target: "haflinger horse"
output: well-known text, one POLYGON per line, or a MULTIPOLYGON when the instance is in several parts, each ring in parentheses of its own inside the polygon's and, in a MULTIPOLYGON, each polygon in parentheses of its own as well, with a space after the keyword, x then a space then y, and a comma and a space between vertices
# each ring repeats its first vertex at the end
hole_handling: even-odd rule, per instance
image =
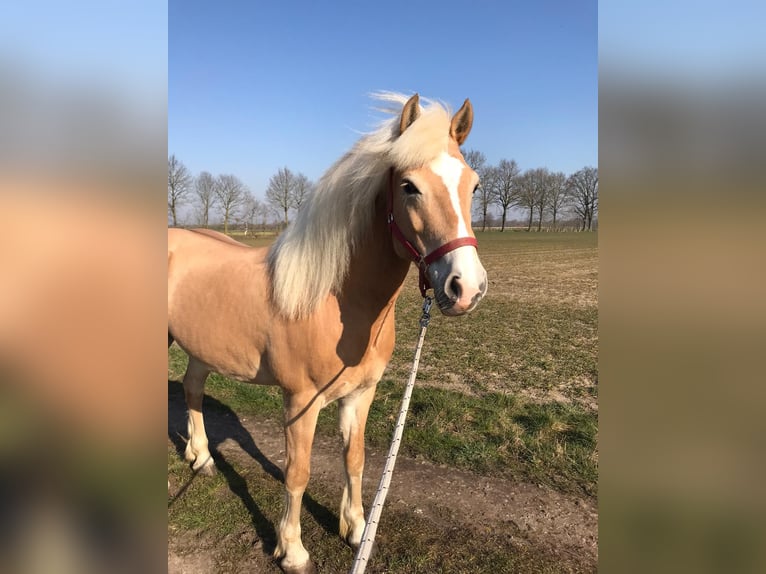
POLYGON ((362 501, 365 424, 377 384, 394 352, 394 307, 412 260, 419 265, 421 289, 433 287, 436 304, 444 315, 457 316, 472 312, 487 290, 487 276, 477 254, 476 241, 470 226, 471 199, 480 179, 466 163, 459 148, 469 134, 474 116, 468 99, 454 116, 441 104, 393 93, 377 94, 393 116, 362 138, 323 175, 308 203, 269 249, 250 248, 213 231, 168 230, 168 313, 169 345, 174 341, 190 356, 183 383, 188 410, 188 442, 184 455, 197 472, 214 470, 201 411, 205 379, 211 371, 249 383, 280 386, 283 395, 286 450, 285 477, 286 497, 274 554, 285 572, 310 572, 315 568, 301 542, 300 513, 302 497, 309 479, 311 450, 318 413, 325 405, 338 400, 346 479, 340 505, 340 533, 351 546, 359 546, 365 523, 362 501))

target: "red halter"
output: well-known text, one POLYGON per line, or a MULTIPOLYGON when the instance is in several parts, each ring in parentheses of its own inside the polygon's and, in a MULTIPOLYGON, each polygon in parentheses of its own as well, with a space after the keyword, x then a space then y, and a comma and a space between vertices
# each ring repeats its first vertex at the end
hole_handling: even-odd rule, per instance
POLYGON ((393 199, 394 187, 393 168, 390 169, 390 183, 387 198, 387 219, 388 225, 393 237, 397 239, 409 254, 411 259, 415 262, 419 270, 419 286, 422 296, 425 297, 427 289, 432 288, 427 276, 426 272, 431 263, 437 260, 446 254, 460 247, 469 245, 478 249, 478 245, 475 237, 462 237, 454 239, 442 245, 433 251, 423 257, 419 252, 404 235, 394 219, 393 212, 393 199))

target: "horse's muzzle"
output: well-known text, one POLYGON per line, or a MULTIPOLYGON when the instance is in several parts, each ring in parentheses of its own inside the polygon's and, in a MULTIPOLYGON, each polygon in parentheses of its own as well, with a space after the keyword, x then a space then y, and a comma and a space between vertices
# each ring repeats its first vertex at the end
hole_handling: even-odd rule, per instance
POLYGON ((429 268, 429 279, 434 288, 436 302, 440 310, 444 315, 457 316, 469 313, 476 307, 487 291, 487 275, 477 256, 475 249, 468 247, 448 254, 432 264, 429 268))

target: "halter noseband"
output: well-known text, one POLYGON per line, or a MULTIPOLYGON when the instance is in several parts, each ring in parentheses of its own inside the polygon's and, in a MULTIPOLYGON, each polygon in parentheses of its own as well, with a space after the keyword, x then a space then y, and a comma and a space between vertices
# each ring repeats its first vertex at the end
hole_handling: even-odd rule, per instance
POLYGON ((425 256, 421 255, 420 253, 404 235, 394 219, 393 210, 394 178, 394 170, 392 166, 389 175, 390 182, 387 197, 387 223, 392 234, 406 250, 419 269, 419 286, 422 296, 425 297, 427 290, 432 287, 427 277, 426 272, 431 263, 437 260, 446 254, 460 247, 469 245, 478 249, 477 240, 473 237, 462 237, 454 239, 442 245, 425 256))

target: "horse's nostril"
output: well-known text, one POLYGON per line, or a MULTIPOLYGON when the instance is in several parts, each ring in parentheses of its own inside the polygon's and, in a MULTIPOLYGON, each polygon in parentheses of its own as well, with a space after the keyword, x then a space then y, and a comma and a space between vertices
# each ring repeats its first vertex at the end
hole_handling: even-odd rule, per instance
POLYGON ((453 299, 454 300, 459 300, 461 295, 462 289, 459 280, 459 276, 454 275, 449 283, 449 285, 453 299))

